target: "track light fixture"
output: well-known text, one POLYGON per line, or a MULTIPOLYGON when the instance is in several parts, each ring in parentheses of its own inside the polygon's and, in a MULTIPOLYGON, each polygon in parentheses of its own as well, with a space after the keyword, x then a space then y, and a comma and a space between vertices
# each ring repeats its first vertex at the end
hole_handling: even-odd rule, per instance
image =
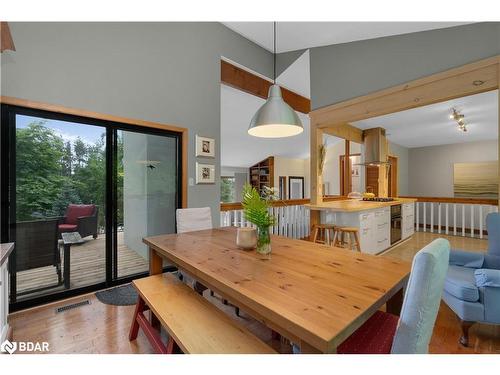
POLYGON ((452 108, 452 114, 450 115, 450 119, 452 119, 456 121, 459 129, 460 131, 467 132, 467 127, 464 119, 465 117, 464 115, 454 108, 452 108))

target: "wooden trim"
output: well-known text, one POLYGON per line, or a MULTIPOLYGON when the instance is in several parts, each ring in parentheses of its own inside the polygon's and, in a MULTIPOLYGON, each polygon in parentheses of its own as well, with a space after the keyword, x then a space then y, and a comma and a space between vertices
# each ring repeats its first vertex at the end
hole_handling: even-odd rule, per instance
POLYGON ((310 113, 312 123, 321 128, 329 127, 348 122, 356 121, 395 112, 423 106, 496 89, 499 85, 498 78, 498 70, 497 66, 500 62, 500 55, 490 58, 478 61, 456 68, 448 70, 399 85, 315 110, 310 113), (482 85, 475 85, 474 81, 483 81, 482 85))
POLYGON ((336 137, 345 139, 356 143, 363 144, 363 132, 362 130, 351 125, 346 123, 342 124, 336 125, 335 126, 323 129, 325 134, 331 135, 336 137))
POLYGON ((0 22, 0 34, 1 38, 0 43, 0 52, 4 52, 5 50, 9 50, 16 51, 15 47, 11 34, 9 26, 7 22, 0 22))
MULTIPOLYGON (((267 100, 269 88, 272 84, 272 82, 228 62, 224 60, 221 60, 221 83, 267 100)), ((283 87, 281 87, 284 101, 290 105, 295 110, 307 114, 310 112, 311 108, 310 100, 283 87)))
POLYGON ((343 184, 341 192, 341 195, 347 195, 351 192, 352 184, 352 179, 351 170, 352 170, 350 158, 350 141, 346 139, 345 142, 345 148, 343 168, 343 184))
POLYGON ((416 199, 417 202, 422 202, 443 203, 469 204, 488 205, 498 205, 498 200, 494 199, 487 199, 465 198, 441 197, 429 197, 407 196, 401 196, 398 198, 407 198, 416 199))
POLYGON ((6 96, 0 96, 0 104, 4 104, 17 106, 27 108, 47 111, 83 117, 126 124, 163 130, 180 133, 181 137, 182 151, 182 197, 181 204, 182 208, 186 208, 188 204, 188 190, 187 186, 188 174, 188 129, 169 124, 165 124, 142 120, 128 118, 79 109, 29 100, 6 96))
MULTIPOLYGON (((276 207, 300 205, 310 204, 310 198, 305 198, 303 199, 283 200, 279 200, 271 202, 271 206, 276 207)), ((230 203, 220 203, 220 211, 223 212, 228 211, 239 210, 243 209, 241 202, 234 202, 230 203)), ((324 202, 335 201, 340 200, 344 200, 349 199, 345 196, 326 196, 322 198, 324 202)))
POLYGON ((320 171, 319 159, 320 147, 323 143, 323 132, 321 129, 315 130, 312 127, 311 131, 310 142, 310 191, 311 203, 316 204, 321 204, 324 192, 322 187, 323 183, 322 173, 320 171))

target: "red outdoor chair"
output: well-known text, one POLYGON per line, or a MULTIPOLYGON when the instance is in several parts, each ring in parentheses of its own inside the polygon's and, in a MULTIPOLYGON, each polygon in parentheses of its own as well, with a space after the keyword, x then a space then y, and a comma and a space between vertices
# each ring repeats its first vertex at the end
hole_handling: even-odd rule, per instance
POLYGON ((68 232, 78 232, 82 238, 92 235, 94 239, 97 238, 97 233, 98 225, 97 221, 98 213, 98 206, 91 204, 86 205, 84 204, 71 204, 67 207, 65 215, 58 227, 59 227, 59 233, 68 232))

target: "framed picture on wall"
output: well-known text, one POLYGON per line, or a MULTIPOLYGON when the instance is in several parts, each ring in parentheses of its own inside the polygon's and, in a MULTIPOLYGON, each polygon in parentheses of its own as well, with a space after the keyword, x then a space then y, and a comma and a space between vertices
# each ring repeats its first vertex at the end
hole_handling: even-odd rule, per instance
POLYGON ((298 176, 290 176, 288 177, 289 183, 289 199, 303 199, 304 197, 304 177, 298 176))
POLYGON ((211 164, 208 164, 196 163, 196 184, 214 184, 215 182, 215 166, 211 164))
POLYGON ((196 135, 196 156, 199 157, 211 157, 211 158, 215 157, 215 139, 204 137, 203 137, 196 135))

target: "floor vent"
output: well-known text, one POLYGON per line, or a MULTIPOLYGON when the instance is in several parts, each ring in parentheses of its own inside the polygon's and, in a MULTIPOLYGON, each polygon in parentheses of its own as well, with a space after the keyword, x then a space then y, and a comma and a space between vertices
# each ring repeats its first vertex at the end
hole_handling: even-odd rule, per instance
POLYGON ((63 312, 80 307, 87 305, 90 305, 90 301, 89 300, 85 300, 79 302, 63 306, 56 308, 56 313, 59 313, 63 312))

